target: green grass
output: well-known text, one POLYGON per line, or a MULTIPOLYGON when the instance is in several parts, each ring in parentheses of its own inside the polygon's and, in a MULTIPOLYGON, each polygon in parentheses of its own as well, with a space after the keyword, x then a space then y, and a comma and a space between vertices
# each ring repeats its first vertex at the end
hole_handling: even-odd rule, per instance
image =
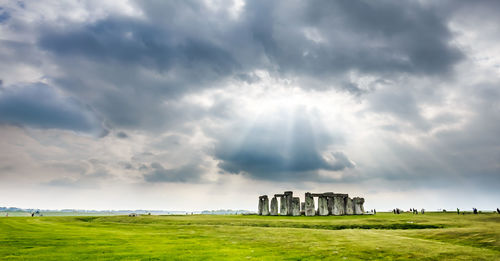
POLYGON ((458 215, 450 213, 430 213, 423 215, 380 213, 374 216, 310 217, 218 216, 201 215, 185 216, 143 216, 139 217, 117 216, 31 217, 0 217, 0 259, 53 260, 97 259, 102 260, 120 259, 143 260, 300 260, 405 260, 411 259, 432 260, 500 260, 500 215, 492 214, 470 215, 458 215))

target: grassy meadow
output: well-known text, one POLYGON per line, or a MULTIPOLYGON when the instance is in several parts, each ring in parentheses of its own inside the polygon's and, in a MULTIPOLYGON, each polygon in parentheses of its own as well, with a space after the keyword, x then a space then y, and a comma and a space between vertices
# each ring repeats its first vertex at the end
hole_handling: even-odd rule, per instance
POLYGON ((453 213, 428 213, 424 215, 379 213, 375 215, 357 216, 300 217, 227 215, 149 216, 130 217, 126 216, 16 217, 0 217, 0 260, 75 260, 79 259, 104 260, 325 260, 406 260, 410 259, 431 260, 500 260, 500 214, 460 215, 453 213))

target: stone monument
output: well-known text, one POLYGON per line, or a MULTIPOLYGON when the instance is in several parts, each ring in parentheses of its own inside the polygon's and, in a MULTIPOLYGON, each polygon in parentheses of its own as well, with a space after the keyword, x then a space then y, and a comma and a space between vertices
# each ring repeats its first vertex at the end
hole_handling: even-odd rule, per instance
POLYGON ((276 215, 297 216, 303 215, 308 216, 313 216, 317 215, 324 216, 335 215, 333 216, 348 215, 360 215, 364 214, 364 205, 365 199, 360 197, 351 198, 346 194, 329 192, 321 193, 305 193, 305 202, 300 202, 300 197, 293 197, 293 191, 286 191, 282 194, 275 194, 271 201, 271 207, 269 211, 269 200, 267 194, 259 197, 258 215, 267 215, 278 216, 276 215), (315 209, 314 197, 318 197, 318 207, 315 209), (280 205, 278 209, 278 196, 280 199, 280 205))

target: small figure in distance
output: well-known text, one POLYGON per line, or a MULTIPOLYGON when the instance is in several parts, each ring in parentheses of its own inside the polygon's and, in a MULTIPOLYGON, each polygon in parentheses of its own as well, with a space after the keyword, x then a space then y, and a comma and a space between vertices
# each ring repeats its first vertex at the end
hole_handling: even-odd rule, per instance
POLYGON ((34 217, 34 212, 33 213, 32 211, 31 216, 34 217))
POLYGON ((473 212, 474 214, 478 214, 477 208, 473 208, 473 212))
POLYGON ((457 215, 461 214, 460 213, 460 211, 458 207, 457 209, 457 215))
MULTIPOLYGON (((497 207, 497 211, 500 215, 500 211, 497 207)), ((376 209, 372 210, 374 211, 374 214, 376 214, 376 209)))
POLYGON ((421 214, 424 214, 425 213, 425 209, 422 208, 421 210, 421 214))
POLYGON ((500 209, 498 207, 496 210, 499 215, 500 213, 500 209))

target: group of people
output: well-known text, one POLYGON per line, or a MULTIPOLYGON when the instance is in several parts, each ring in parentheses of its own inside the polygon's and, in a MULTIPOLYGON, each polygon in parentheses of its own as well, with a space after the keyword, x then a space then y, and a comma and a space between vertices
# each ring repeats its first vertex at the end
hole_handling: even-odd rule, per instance
MULTIPOLYGON (((403 211, 398 208, 394 208, 392 212, 395 214, 399 214, 403 211)), ((414 214, 419 214, 419 212, 418 210, 414 208, 410 208, 409 212, 411 212, 414 214)), ((473 214, 478 214, 479 212, 477 208, 472 208, 473 212, 473 214)), ((465 213, 464 211, 460 211, 459 207, 458 209, 457 207, 457 214, 461 214, 464 215, 465 213)), ((500 214, 500 210, 498 207, 496 210, 497 215, 498 214, 500 214)), ((421 209, 421 214, 424 214, 425 212, 425 210, 423 209, 421 209)), ((445 209, 441 210, 445 213, 446 213, 446 210, 445 209)))
MULTIPOLYGON (((463 216, 465 213, 465 211, 462 211, 462 213, 458 207, 457 209, 457 213, 459 216, 460 212, 463 216)), ((477 214, 480 212, 476 209, 478 208, 472 208, 473 212, 473 214, 477 214)), ((498 214, 500 214, 500 210, 498 207, 496 210, 497 215, 498 214)))
MULTIPOLYGON (((392 210, 393 214, 399 214, 403 212, 401 209, 397 208, 396 208, 392 210)), ((411 209, 407 212, 412 212, 414 214, 419 214, 419 211, 415 208, 409 208, 411 209)), ((425 209, 421 209, 420 213, 423 214, 425 213, 425 209)))

